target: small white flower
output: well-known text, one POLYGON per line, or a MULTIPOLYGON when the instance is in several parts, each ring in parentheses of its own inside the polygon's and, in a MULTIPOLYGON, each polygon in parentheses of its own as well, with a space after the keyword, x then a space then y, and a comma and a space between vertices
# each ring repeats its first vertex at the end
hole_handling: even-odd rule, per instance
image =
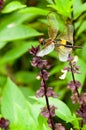
POLYGON ((66 78, 67 72, 67 70, 61 70, 62 74, 63 73, 59 78, 59 79, 63 79, 62 80, 66 78))
POLYGON ((9 28, 11 28, 15 26, 17 24, 14 23, 12 23, 6 26, 9 28))
POLYGON ((74 56, 73 62, 77 62, 78 60, 78 56, 74 56))
POLYGON ((38 80, 42 79, 41 78, 40 75, 37 75, 36 78, 38 80))

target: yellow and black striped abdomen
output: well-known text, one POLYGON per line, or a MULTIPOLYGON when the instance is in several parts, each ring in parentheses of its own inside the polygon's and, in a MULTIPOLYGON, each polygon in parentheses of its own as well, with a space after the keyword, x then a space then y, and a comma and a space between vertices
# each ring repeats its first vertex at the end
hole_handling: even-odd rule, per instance
POLYGON ((64 61, 63 62, 67 61, 68 57, 68 55, 69 55, 71 50, 73 49, 69 47, 65 47, 68 45, 69 46, 73 45, 71 43, 66 40, 62 39, 58 42, 60 43, 56 43, 60 45, 61 45, 61 46, 57 47, 56 48, 56 49, 58 52, 59 57, 60 61, 64 61), (62 45, 64 45, 63 47, 62 45))

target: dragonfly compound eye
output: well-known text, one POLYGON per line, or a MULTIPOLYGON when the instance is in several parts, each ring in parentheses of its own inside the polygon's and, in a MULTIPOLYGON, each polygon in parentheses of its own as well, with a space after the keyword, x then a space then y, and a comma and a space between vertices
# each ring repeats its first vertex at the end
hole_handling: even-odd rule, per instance
POLYGON ((45 45, 46 42, 45 42, 44 38, 41 38, 40 37, 39 42, 41 45, 45 45))

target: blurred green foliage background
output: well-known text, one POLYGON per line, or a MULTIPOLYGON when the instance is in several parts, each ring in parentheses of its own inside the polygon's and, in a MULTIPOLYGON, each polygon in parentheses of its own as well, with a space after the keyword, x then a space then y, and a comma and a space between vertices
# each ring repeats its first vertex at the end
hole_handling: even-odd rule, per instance
MULTIPOLYGON (((8 77, 17 85, 22 92, 24 96, 28 99, 28 96, 33 96, 40 85, 40 81, 36 80, 36 76, 39 71, 38 69, 32 67, 30 63, 32 57, 29 53, 29 49, 33 46, 37 46, 39 43, 39 38, 41 37, 48 38, 47 14, 51 11, 55 11, 57 15, 57 19, 59 24, 60 22, 59 31, 60 33, 64 30, 62 25, 69 16, 70 19, 71 12, 72 10, 74 14, 73 21, 74 19, 75 31, 75 36, 74 34, 75 41, 74 45, 81 45, 83 49, 78 49, 73 51, 73 55, 77 55, 78 56, 78 60, 77 65, 79 65, 81 74, 75 76, 77 80, 81 81, 82 85, 82 91, 86 91, 86 59, 86 2, 83 0, 30 0, 19 0, 13 1, 9 0, 5 0, 4 3, 3 8, 0 12, 0 94, 1 100, 2 98, 4 86, 6 86, 8 77), (73 6, 73 11, 71 8, 72 4, 73 6)), ((52 86, 56 92, 56 93, 60 95, 59 98, 66 102, 68 104, 72 111, 74 111, 74 106, 72 107, 71 99, 69 97, 71 96, 71 92, 67 89, 67 84, 68 82, 71 78, 71 74, 68 74, 65 80, 60 80, 59 77, 62 73, 61 72, 62 68, 67 65, 67 63, 63 63, 58 60, 57 53, 53 52, 46 56, 45 55, 45 59, 48 59, 49 63, 51 63, 52 67, 49 71, 50 73, 50 77, 48 82, 48 86, 52 86)))
MULTIPOLYGON (((74 0, 70 2, 69 0, 65 1, 65 3, 61 3, 63 2, 62 0, 56 1, 55 0, 55 5, 52 0, 38 1, 40 0, 33 0, 23 1, 25 0, 19 1, 14 1, 6 0, 3 9, 1 10, 0 19, 0 85, 1 93, 2 95, 2 90, 6 80, 8 76, 9 77, 18 85, 24 93, 24 89, 27 93, 27 95, 33 95, 35 91, 39 88, 39 82, 41 81, 37 81, 36 78, 35 78, 39 70, 32 68, 30 63, 31 57, 28 51, 31 47, 32 45, 34 46, 39 44, 38 39, 43 36, 48 39, 47 15, 50 11, 56 11, 58 19, 58 22, 62 22, 60 18, 59 19, 59 15, 62 15, 64 22, 67 17, 70 17, 71 9, 71 3, 73 3, 73 7, 75 26, 75 36, 74 34, 75 40, 75 45, 81 45, 82 49, 73 51, 73 54, 78 56, 79 60, 77 64, 81 66, 80 67, 81 75, 78 75, 78 77, 82 83, 83 86, 85 86, 85 75, 86 71, 85 66, 86 56, 86 37, 85 39, 86 31, 86 19, 85 21, 86 15, 86 3, 82 3, 84 2, 80 0, 74 0)), ((67 83, 70 78, 69 76, 64 80, 59 80, 59 76, 61 75, 61 69, 62 69, 64 65, 65 64, 58 61, 57 54, 54 52, 50 54, 51 55, 44 57, 47 58, 52 65, 52 67, 50 70, 51 77, 50 78, 49 84, 54 87, 55 91, 60 94, 63 99, 68 91, 67 88, 67 83)), ((62 32, 63 30, 62 25, 61 27, 59 27, 62 32)))

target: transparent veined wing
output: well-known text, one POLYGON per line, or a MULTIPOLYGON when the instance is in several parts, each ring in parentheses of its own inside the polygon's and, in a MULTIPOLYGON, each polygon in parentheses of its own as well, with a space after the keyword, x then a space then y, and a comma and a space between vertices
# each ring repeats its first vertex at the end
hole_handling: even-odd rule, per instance
POLYGON ((66 24, 64 31, 62 34, 61 36, 60 34, 60 38, 63 39, 64 39, 70 42, 70 44, 71 42, 73 46, 73 35, 74 29, 72 24, 66 24))
POLYGON ((71 43, 72 43, 73 46, 73 38, 74 28, 72 24, 67 24, 67 40, 71 43))
MULTIPOLYGON (((58 43, 61 44, 67 45, 67 41, 72 44, 69 46, 73 45, 73 25, 69 24, 67 24, 65 29, 62 35, 60 35, 61 41, 58 43)), ((59 46, 58 49, 59 60, 65 62, 66 60, 67 62, 68 56, 70 53, 72 49, 73 48, 68 48, 64 46, 59 46)))
POLYGON ((56 37, 58 32, 58 21, 57 20, 54 12, 50 12, 47 17, 48 25, 48 31, 49 39, 50 37, 53 41, 56 37))
POLYGON ((68 55, 69 57, 70 51, 73 49, 69 48, 61 47, 58 49, 58 56, 60 61, 65 62, 68 60, 68 55))
POLYGON ((36 56, 42 57, 48 54, 53 51, 55 46, 53 42, 52 44, 48 45, 48 46, 37 53, 36 56))

